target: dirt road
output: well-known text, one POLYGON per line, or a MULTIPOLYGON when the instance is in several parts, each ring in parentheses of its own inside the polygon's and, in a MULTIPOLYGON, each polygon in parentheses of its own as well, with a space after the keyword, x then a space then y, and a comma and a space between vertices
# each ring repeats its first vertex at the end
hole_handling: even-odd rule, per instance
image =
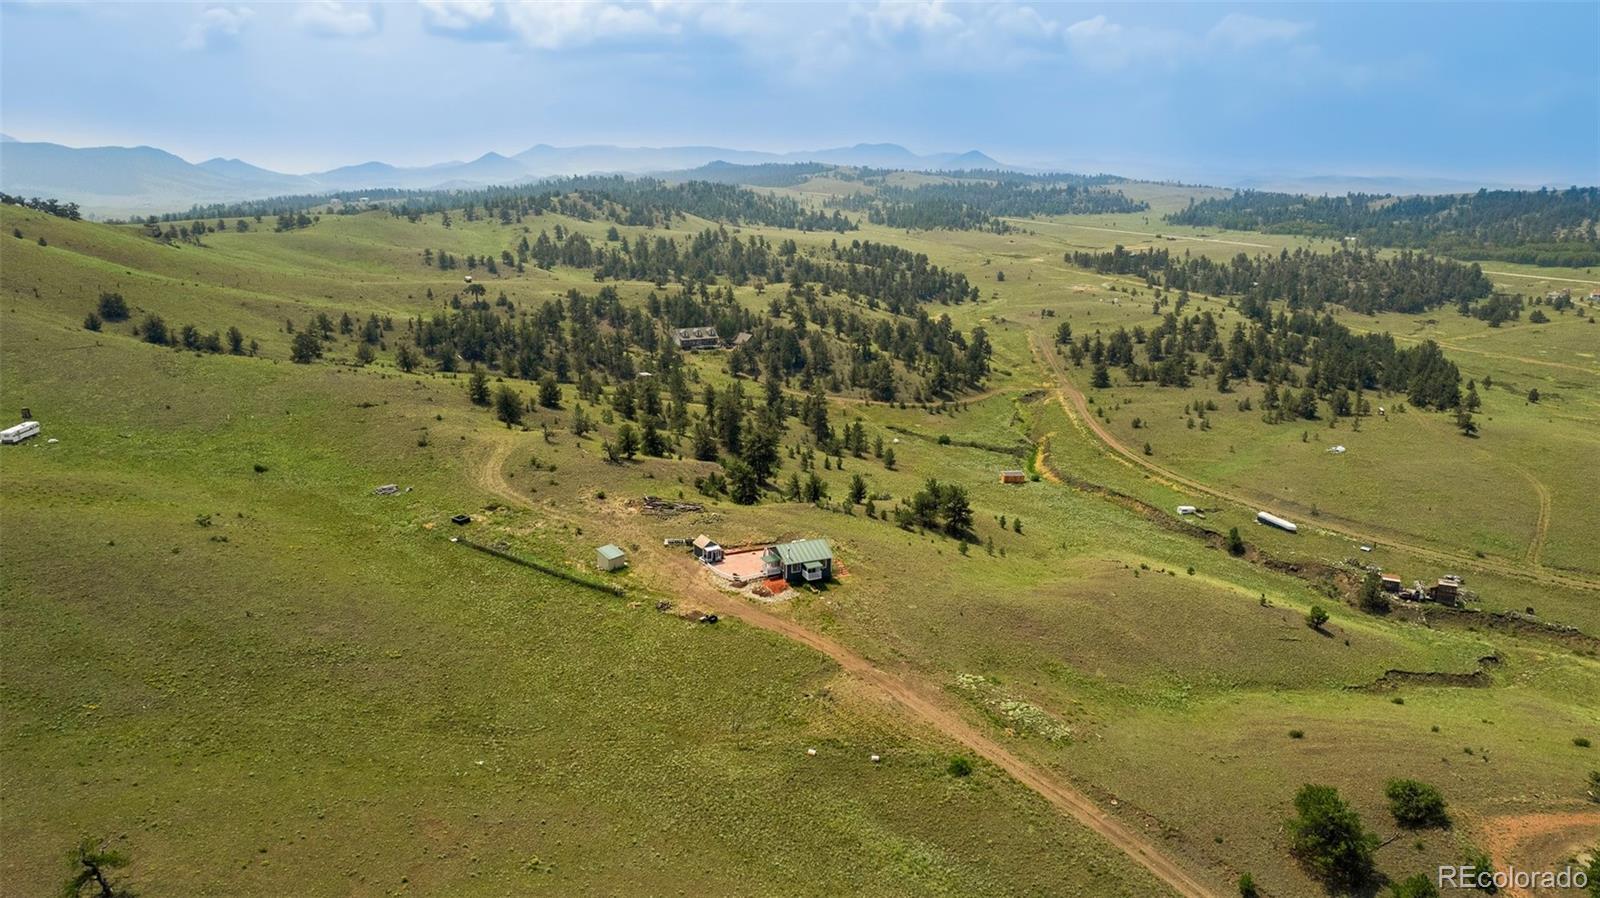
MULTIPOLYGON (((1054 806, 1103 838, 1185 898, 1208 898, 1221 894, 1202 883, 1137 830, 1106 813, 1090 799, 1041 767, 1021 758, 968 722, 945 704, 937 685, 913 681, 877 666, 840 643, 712 584, 688 556, 671 556, 673 591, 707 610, 781 636, 829 657, 845 672, 868 686, 871 691, 999 768, 1054 806)), ((497 439, 476 471, 475 481, 486 491, 516 506, 527 504, 503 472, 514 446, 510 439, 497 439)))
POLYGON ((914 683, 874 665, 842 645, 787 618, 771 613, 705 582, 703 571, 687 570, 679 582, 693 584, 695 599, 720 615, 734 617, 761 629, 776 633, 830 657, 844 670, 933 728, 992 763, 1132 858, 1182 896, 1203 896, 1217 894, 1190 875, 1139 832, 1104 812, 1086 796, 1052 776, 1049 772, 1015 755, 1000 743, 968 723, 933 696, 932 687, 914 683))
MULTIPOLYGON (((1247 508, 1260 507, 1261 500, 1202 483, 1157 464, 1120 441, 1092 414, 1082 393, 1073 386, 1060 359, 1036 332, 1030 336, 1034 352, 1043 366, 1053 374, 1059 399, 1071 418, 1089 428, 1122 462, 1142 469, 1167 486, 1207 496, 1247 508)), ((1461 569, 1481 570, 1535 582, 1591 591, 1600 591, 1600 582, 1556 573, 1519 563, 1503 563, 1409 543, 1385 531, 1382 535, 1385 543, 1438 563, 1461 569)), ((1317 526, 1365 542, 1373 537, 1374 531, 1355 522, 1343 521, 1325 513, 1318 517, 1317 526)))
POLYGON ((1541 563, 1542 552, 1546 541, 1551 518, 1551 494, 1547 487, 1531 472, 1526 469, 1518 468, 1536 492, 1539 502, 1539 512, 1534 535, 1530 542, 1526 557, 1527 562, 1538 567, 1541 563))

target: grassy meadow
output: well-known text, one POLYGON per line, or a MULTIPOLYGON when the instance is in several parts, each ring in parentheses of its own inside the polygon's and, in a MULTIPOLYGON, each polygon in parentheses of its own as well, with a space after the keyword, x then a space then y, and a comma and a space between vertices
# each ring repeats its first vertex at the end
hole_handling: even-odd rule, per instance
MULTIPOLYGON (((815 535, 832 541, 844 575, 763 606, 936 693, 963 718, 1157 842, 1221 895, 1248 870, 1271 896, 1321 893, 1286 853, 1281 824, 1300 783, 1336 784, 1385 839, 1379 867, 1396 878, 1453 861, 1527 814, 1570 815, 1573 839, 1592 838, 1581 783, 1600 758, 1573 739, 1600 740, 1600 663, 1590 642, 1356 610, 1311 578, 1232 556, 1159 515, 1188 502, 1286 565, 1337 566, 1357 558, 1425 580, 1457 567, 1483 610, 1536 610, 1539 618, 1600 635, 1596 478, 1600 328, 1572 315, 1495 329, 1446 309, 1429 316, 1340 317, 1350 326, 1438 340, 1468 377, 1492 378, 1474 441, 1436 412, 1270 426, 1212 388, 1089 387, 1087 371, 1066 365, 1065 385, 1037 349, 1064 320, 1078 333, 1154 324, 1148 289, 1064 266, 1062 252, 1160 239, 1175 250, 1231 255, 1294 244, 1286 237, 1176 230, 1158 219, 1195 191, 1145 184, 1150 213, 1030 222, 1007 234, 864 230, 855 236, 899 244, 969 276, 984 300, 933 312, 988 331, 996 350, 990 388, 945 408, 834 399, 833 425, 859 420, 896 452, 893 470, 871 454, 825 469, 827 508, 768 499, 752 507, 698 495, 693 482, 716 465, 672 457, 607 464, 600 446, 613 427, 579 438, 568 431, 575 389, 513 431, 467 401, 465 375, 399 372, 388 351, 363 368, 342 336, 315 365, 290 364, 287 325, 317 313, 411 317, 445 310, 463 275, 423 266, 423 249, 497 255, 522 233, 498 222, 327 215, 307 230, 208 234, 205 246, 163 247, 127 227, 68 222, 5 206, 0 251, 0 408, 31 407, 53 439, 0 449, 1 585, 0 883, 21 894, 55 889, 61 853, 85 834, 109 837, 133 856, 129 881, 152 894, 570 894, 1163 895, 1149 873, 993 766, 952 777, 953 740, 885 702, 821 655, 733 620, 709 627, 653 607, 693 608, 702 576, 661 540, 710 533, 728 546, 815 535), (975 544, 904 530, 840 502, 858 472, 881 511, 934 477, 966 486, 977 514, 975 544), (1109 450, 1064 403, 1067 388, 1087 393, 1112 434, 1168 470, 1299 519, 1295 537, 1253 525, 1254 504, 1203 498, 1109 450), (456 533, 555 565, 586 570, 601 542, 631 550, 620 599, 450 544, 456 533), (188 354, 139 342, 129 327, 148 311, 207 332, 237 326, 260 345, 259 358, 188 354), (1383 806, 1382 781, 1404 775, 1436 783, 1452 804, 1453 829, 1399 834, 1383 806), (102 289, 126 295, 134 318, 92 334, 80 323, 102 289), (629 503, 646 493, 706 503, 703 512, 652 517, 629 503), (1333 615, 1323 633, 1302 622, 1313 603, 1333 615), (1040 477, 1002 486, 997 471, 1020 466, 1040 477), (1182 409, 1215 398, 1203 430, 1182 409), (392 481, 411 491, 380 499, 370 489, 392 481)), ((479 279, 520 307, 598 286, 587 270, 529 270, 479 279)), ((601 240, 607 225, 546 215, 526 222, 533 234, 556 223, 601 240)), ((700 383, 730 382, 720 354, 692 358, 700 383)), ((836 235, 744 228, 817 248, 836 235)), ((1225 301, 1196 296, 1187 309, 1236 320, 1225 301)), ((641 302, 653 284, 616 284, 625 301, 641 302)), ((792 428, 777 479, 798 469, 792 428)), ((737 297, 762 310, 782 285, 737 297)), ((1548 862, 1511 844, 1501 862, 1548 862)))

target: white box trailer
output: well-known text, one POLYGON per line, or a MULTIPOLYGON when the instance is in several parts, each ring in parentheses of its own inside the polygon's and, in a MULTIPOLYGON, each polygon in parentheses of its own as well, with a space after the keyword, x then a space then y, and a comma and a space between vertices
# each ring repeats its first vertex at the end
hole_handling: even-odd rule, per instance
POLYGON ((38 421, 28 420, 4 429, 0 431, 0 444, 10 444, 19 443, 40 433, 42 427, 38 421))
POLYGON ((1258 522, 1279 528, 1288 532, 1295 533, 1298 529, 1296 524, 1283 518, 1261 510, 1257 515, 1258 522))

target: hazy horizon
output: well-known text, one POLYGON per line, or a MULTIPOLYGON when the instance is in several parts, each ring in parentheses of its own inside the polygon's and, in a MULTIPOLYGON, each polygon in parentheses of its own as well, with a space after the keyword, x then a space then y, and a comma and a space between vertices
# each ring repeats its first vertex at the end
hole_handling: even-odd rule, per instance
POLYGON ((1600 7, 1591 3, 1439 8, 1415 5, 1232 4, 1164 5, 879 3, 809 5, 428 2, 413 6, 317 2, 297 4, 3 4, 1 130, 15 138, 84 146, 155 146, 195 162, 221 156, 296 175, 371 161, 420 166, 549 145, 710 146, 777 152, 891 142, 920 153, 979 151, 1016 166, 1224 184, 1245 175, 1431 178, 1519 185, 1596 183, 1600 174, 1600 62, 1588 44, 1600 26, 1600 7), (73 67, 50 64, 61 46, 81 48, 73 67))

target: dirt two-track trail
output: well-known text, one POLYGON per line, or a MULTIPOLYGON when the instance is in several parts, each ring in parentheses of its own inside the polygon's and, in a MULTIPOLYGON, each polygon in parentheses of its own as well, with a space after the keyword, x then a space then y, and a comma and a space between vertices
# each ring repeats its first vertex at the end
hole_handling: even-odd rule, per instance
MULTIPOLYGON (((1247 508, 1261 508, 1261 500, 1194 480, 1150 460, 1120 440, 1101 423, 1088 406, 1086 398, 1070 381, 1059 357, 1040 335, 1034 333, 1031 337, 1032 348, 1041 365, 1050 375, 1063 408, 1075 422, 1087 428, 1111 451, 1113 457, 1137 469, 1142 469, 1169 487, 1207 496, 1247 508)), ((1390 533, 1382 533, 1383 542, 1434 562, 1467 569, 1475 569, 1544 584, 1591 591, 1600 590, 1600 581, 1556 572, 1537 566, 1548 524, 1548 498, 1538 480, 1528 476, 1540 493, 1540 516, 1533 542, 1528 553, 1528 563, 1506 563, 1418 545, 1390 533)), ((1318 519, 1317 527, 1366 542, 1375 535, 1371 530, 1353 522, 1342 521, 1324 512, 1318 519)))
MULTIPOLYGON (((1092 800, 1044 768, 1021 757, 962 718, 945 704, 936 685, 912 680, 878 666, 841 643, 712 585, 689 558, 675 558, 674 591, 712 612, 783 637, 831 658, 843 671, 918 720, 996 766, 1067 815, 1100 836, 1184 898, 1212 898, 1221 894, 1197 879, 1140 832, 1106 813, 1092 800)), ((520 507, 529 504, 505 476, 504 467, 512 451, 512 443, 498 440, 480 467, 475 478, 484 490, 520 507)))

